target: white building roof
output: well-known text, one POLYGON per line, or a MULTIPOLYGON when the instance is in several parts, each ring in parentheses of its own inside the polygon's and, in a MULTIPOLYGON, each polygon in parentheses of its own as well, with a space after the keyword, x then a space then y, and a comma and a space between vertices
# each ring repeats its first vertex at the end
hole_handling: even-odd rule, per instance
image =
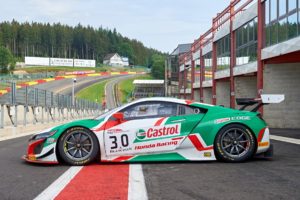
POLYGON ((133 84, 164 84, 164 80, 134 80, 133 84))

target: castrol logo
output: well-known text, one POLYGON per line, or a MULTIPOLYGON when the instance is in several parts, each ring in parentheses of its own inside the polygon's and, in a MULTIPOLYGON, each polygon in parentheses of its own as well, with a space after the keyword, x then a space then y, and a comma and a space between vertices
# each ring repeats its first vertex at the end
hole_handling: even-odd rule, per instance
POLYGON ((181 125, 179 124, 174 124, 170 125, 162 126, 157 126, 146 129, 139 129, 136 133, 136 135, 137 139, 142 140, 147 139, 151 139, 167 137, 178 135, 180 135, 181 125))

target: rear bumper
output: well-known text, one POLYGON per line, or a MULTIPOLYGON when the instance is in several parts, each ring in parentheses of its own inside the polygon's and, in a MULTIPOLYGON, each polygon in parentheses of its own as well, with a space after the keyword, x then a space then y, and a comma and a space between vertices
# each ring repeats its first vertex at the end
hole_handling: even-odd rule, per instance
POLYGON ((266 158, 270 159, 273 158, 274 152, 274 148, 273 144, 270 144, 270 146, 267 151, 263 152, 264 153, 257 154, 256 153, 255 158, 266 158))
POLYGON ((256 154, 260 154, 268 151, 270 147, 270 132, 268 127, 264 127, 266 128, 261 129, 257 137, 257 150, 256 154))

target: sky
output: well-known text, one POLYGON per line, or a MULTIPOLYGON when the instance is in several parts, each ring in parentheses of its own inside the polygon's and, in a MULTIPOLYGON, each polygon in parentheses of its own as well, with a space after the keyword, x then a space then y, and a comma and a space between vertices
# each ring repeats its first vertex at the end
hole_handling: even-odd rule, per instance
POLYGON ((79 23, 83 25, 90 25, 96 28, 100 27, 112 29, 116 28, 119 33, 132 39, 136 39, 144 43, 145 46, 154 48, 164 52, 172 52, 178 44, 185 43, 191 43, 211 27, 212 18, 219 12, 229 5, 230 0, 0 0, 0 21, 10 21, 14 19, 20 22, 40 22, 59 23, 75 26, 79 23))

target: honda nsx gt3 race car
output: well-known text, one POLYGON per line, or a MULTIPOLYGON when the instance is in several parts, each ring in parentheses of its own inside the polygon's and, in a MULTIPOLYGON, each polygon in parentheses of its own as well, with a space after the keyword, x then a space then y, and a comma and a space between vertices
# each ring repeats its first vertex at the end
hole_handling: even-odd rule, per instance
POLYGON ((233 109, 185 100, 170 98, 147 98, 138 100, 107 112, 93 119, 81 120, 65 124, 46 130, 34 135, 30 138, 27 153, 23 158, 28 162, 41 163, 66 163, 72 165, 85 165, 97 160, 101 162, 136 162, 159 161, 186 161, 217 160, 233 162, 240 162, 245 161, 258 154, 273 155, 269 137, 269 130, 265 122, 257 111, 260 106, 270 103, 278 103, 284 100, 284 95, 262 95, 261 99, 237 99, 237 104, 243 106, 241 110, 233 109), (252 111, 242 110, 248 106, 256 106, 252 111))

